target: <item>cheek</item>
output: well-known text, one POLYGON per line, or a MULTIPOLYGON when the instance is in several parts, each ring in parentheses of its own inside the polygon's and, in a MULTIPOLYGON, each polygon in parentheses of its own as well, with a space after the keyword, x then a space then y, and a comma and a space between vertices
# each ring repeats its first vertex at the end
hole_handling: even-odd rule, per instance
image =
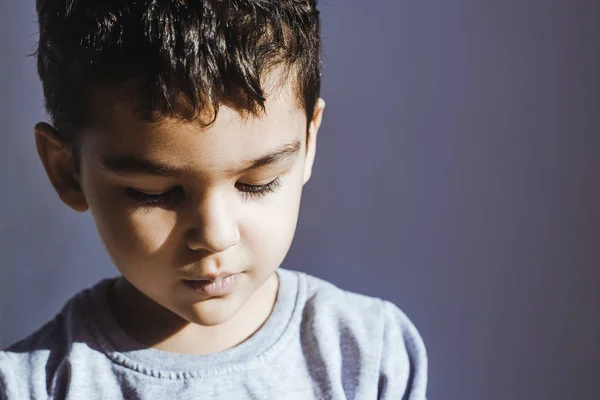
POLYGON ((154 258, 169 246, 174 239, 172 232, 175 226, 176 218, 175 213, 160 209, 134 209, 124 194, 115 189, 99 185, 86 189, 86 196, 101 239, 109 254, 115 263, 120 268, 127 265, 142 263, 147 264, 147 260, 150 256, 154 258))
POLYGON ((127 219, 123 219, 126 226, 124 230, 128 231, 127 235, 130 236, 130 245, 140 253, 151 254, 157 254, 162 250, 167 250, 180 239, 176 238, 175 229, 177 217, 175 212, 158 209, 141 210, 130 213, 127 219))
POLYGON ((251 250, 255 257, 259 257, 266 262, 268 257, 273 263, 281 261, 289 249, 293 238, 297 223, 302 188, 301 180, 292 184, 286 185, 281 191, 274 195, 273 201, 266 204, 257 204, 246 209, 244 222, 240 228, 245 246, 251 250))

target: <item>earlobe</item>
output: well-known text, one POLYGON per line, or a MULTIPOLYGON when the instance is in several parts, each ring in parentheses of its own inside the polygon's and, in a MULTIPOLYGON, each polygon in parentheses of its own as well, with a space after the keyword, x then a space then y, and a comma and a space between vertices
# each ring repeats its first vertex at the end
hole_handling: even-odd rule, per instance
POLYGON ((307 139, 307 148, 303 184, 306 184, 309 180, 311 176, 316 152, 316 147, 317 137, 321 123, 323 114, 325 107, 325 101, 321 98, 319 98, 316 103, 312 119, 309 128, 309 133, 307 139))
POLYGON ((34 129, 37 151, 51 183, 62 201, 70 207, 77 211, 82 212, 87 211, 88 205, 79 181, 71 147, 60 138, 56 129, 50 125, 44 122, 36 124, 34 129))

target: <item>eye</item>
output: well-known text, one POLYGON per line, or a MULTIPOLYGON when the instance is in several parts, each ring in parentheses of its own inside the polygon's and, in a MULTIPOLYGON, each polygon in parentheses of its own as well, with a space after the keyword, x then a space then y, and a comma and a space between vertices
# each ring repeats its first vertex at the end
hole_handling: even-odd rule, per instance
POLYGON ((235 186, 242 192, 245 197, 250 198, 254 198, 263 197, 269 194, 274 193, 281 187, 282 181, 280 176, 272 181, 264 185, 251 185, 239 182, 235 186))
POLYGON ((166 192, 155 194, 150 194, 131 188, 126 189, 127 196, 134 200, 137 204, 142 206, 161 207, 167 208, 173 206, 182 200, 184 192, 182 187, 176 187, 166 192))

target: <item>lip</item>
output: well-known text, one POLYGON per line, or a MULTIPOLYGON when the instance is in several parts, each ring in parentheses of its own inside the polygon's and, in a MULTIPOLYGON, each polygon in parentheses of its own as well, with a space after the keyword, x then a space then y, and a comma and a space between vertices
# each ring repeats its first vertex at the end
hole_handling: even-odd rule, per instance
POLYGON ((188 281, 209 281, 211 282, 220 281, 226 278, 231 276, 241 274, 239 273, 223 272, 219 274, 209 274, 191 277, 187 278, 187 277, 182 278, 183 280, 188 281))
POLYGON ((222 275, 216 276, 211 276, 216 279, 203 279, 183 280, 184 285, 195 291, 207 297, 218 297, 226 295, 230 293, 235 289, 241 273, 232 274, 222 277, 222 275))

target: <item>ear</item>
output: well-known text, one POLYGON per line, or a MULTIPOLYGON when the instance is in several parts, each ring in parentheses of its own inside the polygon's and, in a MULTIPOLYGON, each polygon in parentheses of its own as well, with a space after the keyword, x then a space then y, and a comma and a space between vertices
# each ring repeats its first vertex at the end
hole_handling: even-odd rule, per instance
POLYGON ((38 153, 51 183, 62 201, 70 207, 77 211, 82 212, 87 211, 88 205, 81 187, 77 170, 71 146, 67 145, 59 136, 58 131, 53 127, 47 123, 39 122, 34 128, 36 144, 38 153))
POLYGON ((325 101, 321 98, 319 98, 316 103, 312 119, 309 125, 309 130, 307 138, 307 149, 306 154, 304 176, 303 183, 306 184, 311 177, 316 151, 317 137, 320 126, 321 125, 322 117, 325 107, 325 101))

